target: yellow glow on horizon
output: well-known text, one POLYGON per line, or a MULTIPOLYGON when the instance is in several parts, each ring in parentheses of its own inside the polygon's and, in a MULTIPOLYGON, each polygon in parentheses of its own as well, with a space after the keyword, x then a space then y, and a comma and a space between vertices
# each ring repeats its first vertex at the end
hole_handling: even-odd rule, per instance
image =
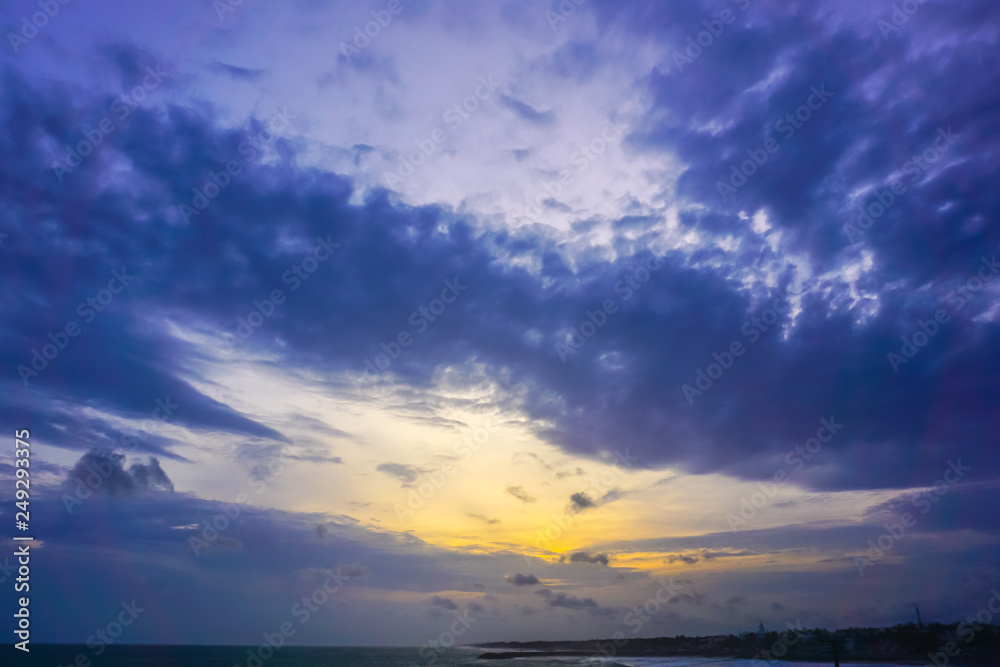
MULTIPOLYGON (((627 467, 611 456, 601 461, 570 452, 538 438, 536 425, 524 415, 497 407, 506 404, 495 385, 485 379, 468 389, 450 368, 443 370, 418 407, 410 405, 407 387, 386 385, 370 389, 354 387, 345 379, 343 391, 331 392, 327 379, 292 374, 265 359, 229 358, 204 373, 205 380, 192 380, 199 390, 292 437, 292 443, 278 446, 284 469, 249 504, 291 511, 351 517, 330 522, 355 521, 362 527, 388 533, 409 534, 433 546, 471 554, 511 553, 554 563, 579 550, 611 552, 611 566, 661 573, 764 567, 765 556, 725 556, 707 560, 697 551, 616 553, 615 543, 730 532, 727 515, 740 512, 741 500, 759 491, 754 484, 719 474, 688 475, 676 470, 627 467), (575 506, 570 497, 585 493, 587 506, 575 506)), ((881 494, 808 494, 786 483, 746 526, 748 531, 795 523, 798 517, 814 517, 817 503, 823 503, 830 521, 849 522, 863 515, 864 509, 884 500, 881 494)), ((193 467, 164 462, 178 489, 231 502, 237 493, 246 490, 246 471, 232 469, 232 454, 211 456, 203 447, 206 458, 193 467)))

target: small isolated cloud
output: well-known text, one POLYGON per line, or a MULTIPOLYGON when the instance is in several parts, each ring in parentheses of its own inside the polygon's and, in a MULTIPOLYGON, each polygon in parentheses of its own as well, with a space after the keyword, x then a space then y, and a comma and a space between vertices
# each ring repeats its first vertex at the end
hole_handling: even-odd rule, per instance
POLYGON ((547 589, 537 591, 537 594, 541 595, 546 598, 547 602, 550 607, 559 607, 571 609, 583 609, 588 608, 597 609, 599 606, 595 600, 591 598, 578 598, 570 594, 558 593, 554 593, 547 589))
POLYGON ((516 573, 515 575, 506 577, 506 580, 510 583, 516 586, 525 586, 538 585, 541 583, 535 574, 526 574, 516 573))
POLYGON ((537 499, 529 495, 523 487, 519 486, 508 486, 506 490, 511 495, 526 503, 534 503, 537 499))
POLYGON ((480 513, 473 513, 469 512, 466 516, 482 521, 488 525, 492 525, 502 523, 498 518, 492 518, 480 513))
POLYGON ((108 451, 92 450, 81 457, 70 471, 64 483, 69 487, 75 488, 81 484, 96 492, 103 492, 113 495, 129 495, 156 490, 174 490, 174 485, 160 466, 159 461, 154 457, 150 457, 148 463, 135 462, 126 470, 125 465, 126 458, 124 454, 108 451))
POLYGON ((388 462, 377 465, 376 470, 397 478, 405 488, 417 480, 424 471, 418 467, 396 463, 388 462))
POLYGON ((533 123, 544 124, 550 124, 555 118, 555 113, 551 110, 541 111, 528 104, 509 95, 501 95, 499 98, 501 104, 514 112, 523 119, 533 123))
POLYGON ((596 506, 595 502, 584 492, 580 492, 570 495, 570 507, 573 512, 579 512, 596 506))
POLYGON ((771 609, 775 611, 783 611, 787 608, 785 606, 777 602, 773 602, 771 606, 771 609))
POLYGON ((699 593, 692 593, 690 594, 682 594, 676 595, 669 600, 669 604, 677 604, 682 602, 688 604, 699 606, 703 605, 707 599, 706 595, 699 593))
POLYGON ((227 64, 219 61, 215 61, 208 67, 214 72, 226 76, 233 79, 251 81, 256 81, 265 73, 264 69, 248 68, 227 64))
POLYGON ((370 575, 371 571, 369 567, 360 563, 349 563, 340 566, 339 570, 341 574, 350 578, 356 578, 370 575))
POLYGON ((597 502, 598 505, 602 505, 617 501, 617 500, 621 499, 624 495, 618 488, 613 488, 603 495, 597 502))
POLYGON ((567 560, 571 563, 598 563, 607 566, 609 563, 610 558, 608 554, 604 553, 590 553, 586 551, 580 551, 570 554, 568 558, 563 557, 559 560, 567 560))
POLYGON ((431 599, 431 604, 434 606, 443 608, 449 610, 458 610, 458 605, 453 600, 435 595, 431 599))
POLYGON ((669 563, 673 563, 680 562, 691 565, 697 563, 699 560, 699 556, 692 554, 668 554, 665 560, 669 563))
POLYGON ((747 604, 746 598, 742 596, 734 596, 727 600, 725 604, 730 605, 737 606, 741 606, 747 604))

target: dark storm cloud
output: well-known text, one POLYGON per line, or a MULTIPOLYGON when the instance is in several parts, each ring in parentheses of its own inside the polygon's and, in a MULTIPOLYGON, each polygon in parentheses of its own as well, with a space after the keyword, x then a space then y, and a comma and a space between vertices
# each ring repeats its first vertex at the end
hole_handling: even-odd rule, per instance
MULTIPOLYGON (((169 106, 155 113, 140 109, 60 184, 50 167, 106 110, 108 101, 4 71, 0 121, 4 252, 0 359, 9 372, 0 403, 5 422, 14 400, 27 401, 40 424, 56 402, 133 416, 150 412, 154 399, 168 395, 183 406, 175 419, 182 425, 280 441, 284 436, 194 389, 198 360, 213 354, 170 334, 161 324, 164 313, 203 331, 231 333, 258 301, 280 287, 289 299, 244 344, 329 378, 356 372, 452 279, 469 288, 390 368, 399 380, 416 389, 428 386, 437 369, 477 361, 493 373, 512 406, 525 410, 541 437, 573 452, 592 456, 625 441, 644 466, 675 465, 688 471, 765 479, 787 465, 781 455, 815 435, 821 418, 846 425, 791 482, 818 490, 916 486, 952 458, 977 459, 982 479, 996 479, 1000 460, 987 454, 998 444, 992 417, 1000 391, 1000 337, 985 290, 966 302, 926 347, 895 374, 885 357, 946 302, 946 295, 998 250, 997 107, 995 43, 961 39, 993 12, 991 3, 973 2, 954 9, 928 4, 901 34, 885 42, 873 26, 810 6, 750 6, 691 66, 654 68, 640 84, 653 104, 630 128, 628 151, 677 156, 686 167, 678 184, 683 224, 710 239, 732 234, 739 248, 663 251, 653 277, 636 291, 619 283, 652 258, 663 234, 637 218, 620 222, 609 256, 559 241, 535 227, 479 231, 465 217, 438 207, 408 208, 377 191, 354 205, 348 178, 299 166, 299 146, 279 138, 273 142, 274 163, 251 163, 187 225, 177 212, 238 150, 252 128, 219 130, 210 109, 169 106), (738 216, 761 209, 820 275, 871 251, 874 266, 856 286, 828 277, 811 281, 786 338, 779 335, 792 316, 787 311, 752 345, 741 329, 791 289, 784 273, 771 288, 746 288, 746 277, 785 257, 738 216), (952 127, 960 139, 855 243, 843 233, 862 187, 879 188, 943 128, 952 127), (56 331, 123 266, 137 277, 26 389, 15 371, 56 331), (738 192, 722 202, 715 183, 773 134, 781 147, 738 192), (619 310, 564 364, 554 347, 608 297, 619 310), (680 390, 736 340, 747 351, 691 405, 680 390), (280 277, 322 238, 342 245, 295 293, 280 277), (834 94, 787 140, 773 125, 823 84, 834 94), (128 176, 112 178, 114 159, 129 162, 128 176), (857 287, 875 296, 855 303, 857 287), (538 331, 537 345, 522 334, 538 331)), ((598 25, 681 45, 709 14, 709 6, 689 2, 643 7, 594 3, 598 25)), ((588 49, 563 50, 562 63, 588 60, 588 49)))

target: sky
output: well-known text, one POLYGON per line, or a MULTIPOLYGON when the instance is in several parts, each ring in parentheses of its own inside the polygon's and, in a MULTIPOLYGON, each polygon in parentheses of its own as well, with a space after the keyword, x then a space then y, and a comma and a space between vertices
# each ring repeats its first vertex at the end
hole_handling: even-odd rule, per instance
POLYGON ((955 622, 985 606, 999 582, 1000 272, 1000 160, 1000 16, 994 2, 815 0, 552 1, 339 0, 50 3, 17 0, 3 8, 0 87, 0 402, 4 596, 13 579, 17 431, 29 430, 32 641, 83 643, 131 603, 143 610, 117 642, 255 645, 288 622, 299 645, 422 645, 450 636, 458 642, 735 633, 758 628, 879 626, 915 620, 955 622))

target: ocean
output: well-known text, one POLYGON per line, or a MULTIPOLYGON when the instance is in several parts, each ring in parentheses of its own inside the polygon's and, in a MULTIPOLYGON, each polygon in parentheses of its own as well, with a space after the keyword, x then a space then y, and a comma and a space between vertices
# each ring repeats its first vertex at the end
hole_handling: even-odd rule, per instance
MULTIPOLYGON (((440 650, 434 655, 427 649, 409 648, 339 648, 283 647, 270 654, 256 647, 157 646, 110 646, 101 656, 84 646, 56 646, 34 645, 29 655, 6 646, 0 655, 13 655, 13 661, 2 660, 4 665, 36 665, 48 667, 66 667, 89 664, 93 667, 432 667, 501 667, 508 665, 523 667, 571 667, 575 666, 642 667, 758 667, 763 663, 771 667, 830 667, 832 662, 769 662, 712 658, 650 658, 532 657, 527 652, 524 657, 511 660, 476 660, 485 649, 461 647, 440 650), (86 661, 77 658, 81 655, 85 656, 86 661)), ((883 663, 847 663, 854 667, 902 667, 883 663)))

